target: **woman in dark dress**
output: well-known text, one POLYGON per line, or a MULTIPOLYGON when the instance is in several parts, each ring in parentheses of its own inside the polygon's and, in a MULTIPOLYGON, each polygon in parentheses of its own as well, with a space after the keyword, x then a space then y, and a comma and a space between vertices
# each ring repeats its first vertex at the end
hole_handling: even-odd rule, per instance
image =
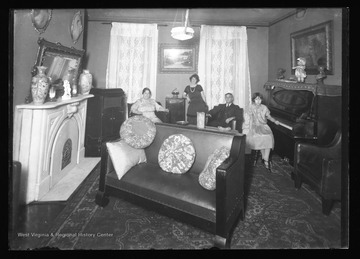
POLYGON ((189 104, 187 112, 187 121, 191 124, 196 125, 197 123, 197 112, 203 112, 207 113, 208 111, 208 107, 205 101, 205 97, 204 92, 202 86, 197 83, 200 81, 198 74, 194 74, 189 78, 190 82, 190 85, 186 86, 183 96, 188 100, 189 104))

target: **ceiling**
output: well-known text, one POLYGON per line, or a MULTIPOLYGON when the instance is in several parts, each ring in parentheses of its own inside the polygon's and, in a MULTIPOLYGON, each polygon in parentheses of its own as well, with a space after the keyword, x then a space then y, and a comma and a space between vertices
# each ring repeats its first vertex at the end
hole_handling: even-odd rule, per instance
MULTIPOLYGON (((189 10, 189 19, 191 25, 202 25, 200 24, 213 25, 254 26, 269 26, 296 13, 296 8, 195 8, 189 10)), ((165 24, 173 24, 176 22, 184 21, 185 9, 180 9, 168 8, 158 9, 146 8, 142 9, 138 8, 139 9, 87 9, 87 16, 89 21, 120 22, 152 23, 165 24)))

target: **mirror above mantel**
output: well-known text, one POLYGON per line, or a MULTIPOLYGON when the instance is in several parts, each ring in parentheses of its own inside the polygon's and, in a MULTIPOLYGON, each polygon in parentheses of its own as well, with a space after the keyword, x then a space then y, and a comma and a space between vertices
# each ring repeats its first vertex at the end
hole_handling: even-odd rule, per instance
MULTIPOLYGON (((39 38, 38 43, 39 47, 36 60, 31 72, 32 76, 35 76, 37 73, 37 66, 43 66, 47 67, 45 73, 50 79, 51 84, 55 84, 64 80, 64 77, 71 71, 73 74, 74 82, 78 82, 85 50, 79 50, 72 47, 67 47, 58 42, 54 43, 46 40, 43 38, 39 38)), ((30 92, 28 96, 25 100, 25 103, 29 103, 33 101, 30 88, 30 92)))

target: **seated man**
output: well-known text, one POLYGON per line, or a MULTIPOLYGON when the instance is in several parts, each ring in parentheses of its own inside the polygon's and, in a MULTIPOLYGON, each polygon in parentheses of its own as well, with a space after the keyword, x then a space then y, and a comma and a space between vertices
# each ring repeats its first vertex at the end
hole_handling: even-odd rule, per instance
POLYGON ((220 104, 216 106, 208 112, 207 116, 209 117, 207 125, 210 126, 218 127, 222 127, 226 128, 229 127, 231 128, 232 123, 231 123, 234 119, 236 122, 236 128, 241 134, 242 130, 243 114, 243 109, 242 109, 237 105, 233 104, 234 97, 231 93, 227 93, 226 95, 225 93, 225 99, 226 103, 224 104, 220 104))

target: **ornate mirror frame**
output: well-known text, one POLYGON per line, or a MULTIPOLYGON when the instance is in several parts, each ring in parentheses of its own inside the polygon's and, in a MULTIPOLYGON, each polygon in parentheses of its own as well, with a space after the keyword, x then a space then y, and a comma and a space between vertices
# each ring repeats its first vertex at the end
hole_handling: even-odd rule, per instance
MULTIPOLYGON (((79 50, 72 47, 67 47, 58 42, 54 43, 46 40, 43 38, 39 38, 38 40, 39 50, 38 48, 37 58, 31 72, 32 76, 35 76, 37 73, 37 66, 46 66, 47 68, 45 74, 51 78, 51 83, 57 80, 62 79, 66 76, 71 69, 74 69, 73 74, 75 82, 78 82, 84 55, 86 50, 79 50)), ((25 100, 26 104, 32 102, 31 88, 30 93, 25 100)))
POLYGON ((49 24, 52 17, 52 10, 50 9, 32 9, 30 14, 31 16, 31 20, 35 30, 40 34, 44 32, 49 24))

